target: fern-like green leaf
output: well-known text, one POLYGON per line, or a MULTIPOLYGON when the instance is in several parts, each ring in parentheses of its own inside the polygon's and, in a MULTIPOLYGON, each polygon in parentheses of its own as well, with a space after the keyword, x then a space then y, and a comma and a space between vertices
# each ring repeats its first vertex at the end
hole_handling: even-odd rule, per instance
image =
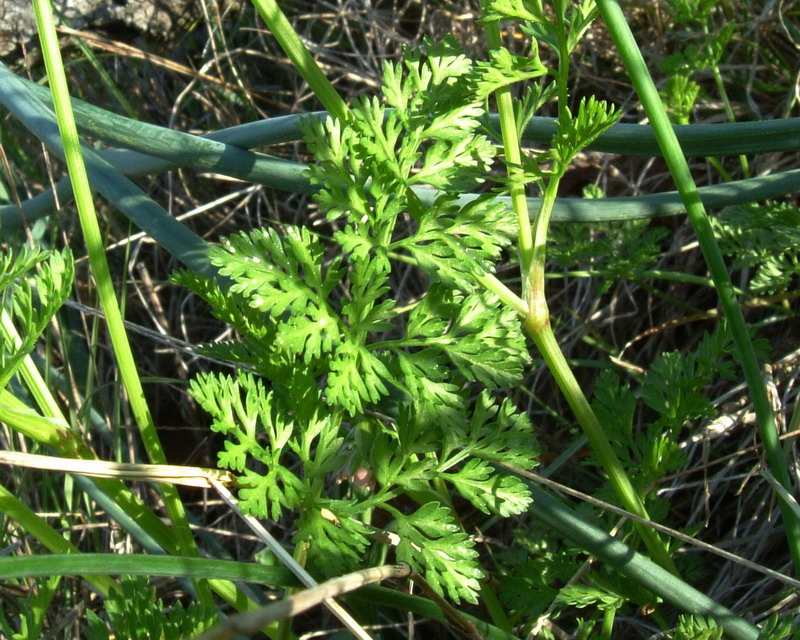
POLYGON ((548 71, 539 58, 535 40, 533 40, 533 55, 529 57, 512 54, 505 46, 489 52, 490 57, 489 61, 477 63, 473 79, 477 94, 486 99, 497 90, 515 83, 543 76, 548 71))
POLYGON ((552 142, 554 158, 558 166, 558 172, 563 174, 576 154, 617 122, 621 116, 621 112, 611 105, 592 96, 588 100, 584 97, 580 102, 577 115, 573 116, 569 109, 565 108, 565 116, 557 121, 557 132, 554 136, 552 142))
POLYGON ((423 575, 432 587, 441 595, 447 594, 458 603, 462 598, 471 603, 477 603, 477 594, 483 574, 477 564, 478 553, 474 549, 474 544, 453 520, 449 510, 437 502, 428 502, 408 516, 392 509, 397 519, 397 532, 400 537, 400 542, 397 548, 397 560, 406 562, 423 575))
POLYGON ((320 502, 309 508, 303 509, 298 526, 298 532, 294 537, 295 543, 308 543, 310 564, 319 570, 326 577, 339 576, 359 568, 369 543, 367 536, 371 533, 371 529, 355 519, 357 508, 354 504, 339 500, 320 502))
POLYGON ((239 373, 236 377, 214 374, 201 374, 191 381, 189 392, 204 410, 212 416, 212 429, 227 436, 223 451, 218 453, 219 464, 240 474, 240 499, 243 510, 259 517, 280 518, 282 508, 293 508, 300 503, 302 494, 306 491, 302 482, 281 464, 281 457, 294 432, 295 424, 291 421, 287 408, 272 392, 268 392, 261 380, 248 373, 239 373), (250 460, 263 465, 257 470, 247 467, 250 460))
POLYGON ((23 360, 33 349, 52 318, 66 301, 71 291, 74 274, 74 266, 71 253, 68 248, 61 251, 44 251, 24 247, 16 256, 10 251, 0 257, 0 306, 8 315, 16 330, 21 342, 6 340, 0 332, 0 391, 6 386, 23 360))
POLYGON ((391 374, 383 362, 365 347, 351 342, 343 342, 336 349, 329 363, 330 373, 328 377, 327 400, 332 405, 338 405, 353 415, 362 411, 365 403, 377 403, 381 397, 389 393, 384 381, 391 379, 391 374))
POLYGON ((532 502, 531 493, 519 478, 495 471, 486 461, 472 458, 462 468, 455 472, 443 473, 442 477, 453 485, 463 497, 470 501, 475 507, 488 514, 493 513, 498 514, 504 517, 525 512, 532 502))

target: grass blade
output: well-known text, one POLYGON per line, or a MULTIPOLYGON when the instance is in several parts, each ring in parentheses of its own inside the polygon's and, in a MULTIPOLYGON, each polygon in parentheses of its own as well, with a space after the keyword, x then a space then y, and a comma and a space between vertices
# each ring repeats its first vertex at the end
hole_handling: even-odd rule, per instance
MULTIPOLYGON (((166 460, 144 393, 124 326, 106 257, 81 148, 73 115, 51 7, 49 0, 34 0, 34 10, 45 63, 50 81, 56 115, 88 254, 120 373, 147 455, 152 463, 165 464, 166 460)), ((160 490, 176 536, 178 547, 185 555, 197 555, 197 550, 176 487, 162 483, 160 490)), ((199 581, 196 586, 201 600, 211 606, 213 599, 207 584, 199 581)))
MULTIPOLYGON (((4 486, 0 484, 0 512, 13 520, 18 524, 30 535, 34 537, 46 547, 57 554, 80 554, 78 548, 66 540, 32 510, 24 504, 10 491, 4 486)), ((101 593, 105 595, 114 583, 103 568, 91 574, 86 574, 87 581, 91 584, 101 593)), ((14 558, 23 563, 32 561, 38 557, 47 559, 53 557, 48 555, 42 556, 28 556, 21 558, 14 558)), ((50 561, 50 572, 41 575, 47 576, 56 574, 58 565, 50 561)), ((0 561, 8 561, 12 558, 4 558, 0 561)))
POLYGON ((294 587, 300 584, 288 570, 282 567, 273 567, 252 563, 191 557, 133 554, 77 553, 0 558, 0 580, 31 577, 41 577, 53 575, 81 575, 85 576, 104 575, 137 575, 229 580, 267 585, 273 587, 294 587))

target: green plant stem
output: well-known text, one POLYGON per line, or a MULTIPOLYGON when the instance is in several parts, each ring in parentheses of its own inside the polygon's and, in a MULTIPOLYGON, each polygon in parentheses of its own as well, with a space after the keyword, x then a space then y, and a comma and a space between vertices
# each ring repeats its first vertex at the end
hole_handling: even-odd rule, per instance
MULTIPOLYGON (((512 177, 521 172, 522 161, 519 136, 516 126, 510 88, 505 86, 495 92, 504 150, 507 162, 509 176, 512 177)), ((533 243, 530 218, 524 184, 518 183, 512 180, 510 194, 513 209, 517 215, 519 228, 518 233, 518 248, 521 271, 523 278, 523 291, 525 281, 533 255, 533 243)), ((486 40, 491 51, 501 49, 501 38, 499 22, 493 22, 485 25, 486 40)))
MULTIPOLYGON (((712 70, 716 86, 722 100, 727 118, 732 124, 736 121, 734 113, 723 81, 718 62, 714 58, 711 46, 707 44, 706 48, 707 52, 714 60, 712 66, 712 70)), ((744 154, 740 154, 739 157, 745 179, 751 176, 748 159, 744 154)), ((710 37, 707 23, 703 25, 703 31, 707 39, 710 37)))
MULTIPOLYGON (((60 408, 52 394, 48 385, 36 367, 31 356, 27 355, 21 362, 19 372, 27 384, 29 392, 47 418, 61 418, 62 422, 66 422, 63 418, 60 408)), ((6 309, 1 309, 0 314, 0 333, 5 343, 13 345, 17 350, 22 346, 22 340, 14 326, 13 321, 6 309)))
POLYGON ((54 555, 38 555, 22 557, 0 557, 0 577, 4 580, 26 577, 43 577, 57 575, 82 575, 87 576, 110 575, 135 576, 139 575, 220 579, 279 587, 290 587, 301 585, 290 571, 281 566, 271 567, 252 563, 192 557, 158 556, 138 554, 90 553, 73 553, 58 552, 54 555))
POLYGON ((531 486, 533 501, 529 513, 543 525, 556 531, 572 540, 582 548, 624 575, 663 598, 666 602, 683 612, 714 617, 724 628, 726 636, 734 640, 757 640, 760 631, 755 626, 634 550, 596 526, 585 521, 580 515, 539 488, 531 486))
MULTIPOLYGON (((800 146, 800 118, 708 124, 674 125, 673 128, 680 141, 684 153, 689 157, 701 157, 786 151, 797 151, 800 146)), ((297 125, 304 117, 326 117, 325 111, 281 116, 234 126, 207 134, 201 137, 245 148, 251 148, 296 141, 304 139, 297 125)), ((661 157, 661 152, 650 125, 617 123, 587 146, 588 150, 622 154, 661 157)), ((112 129, 122 126, 124 130, 133 126, 124 117, 74 98, 73 106, 79 126, 112 129)), ((540 143, 548 143, 556 131, 556 118, 534 116, 520 133, 523 140, 540 143)), ((16 76, 0 63, 0 74, 15 77, 43 100, 49 100, 49 91, 37 84, 16 76)), ((499 115, 491 112, 487 117, 493 128, 499 126, 499 115)), ((175 130, 159 127, 166 133, 175 130)))
MULTIPOLYGON (((0 511, 21 526, 27 534, 34 537, 52 552, 59 554, 81 554, 78 549, 50 526, 32 510, 24 504, 10 491, 4 486, 0 484, 0 511)), ((116 583, 107 575, 86 575, 82 576, 103 595, 107 595, 110 589, 116 583)), ((52 571, 58 565, 51 560, 50 556, 44 556, 49 564, 51 571, 46 575, 53 575, 52 571)), ((17 560, 24 564, 26 559, 17 560)))
MULTIPOLYGON (((593 452, 600 461, 617 495, 628 510, 635 514, 649 519, 647 512, 638 494, 633 487, 567 362, 559 346, 548 320, 546 324, 533 329, 526 325, 526 331, 536 345, 577 419, 588 440, 593 452)), ((634 525, 648 549, 657 563, 674 574, 678 575, 675 567, 659 536, 651 529, 643 525, 634 525)))
POLYGON ((556 30, 558 48, 557 52, 558 60, 557 78, 556 82, 558 94, 557 104, 558 114, 558 119, 563 121, 568 107, 568 95, 569 57, 570 53, 567 42, 566 26, 564 20, 564 16, 566 9, 565 4, 565 0, 554 0, 554 10, 557 29, 556 30))
MULTIPOLYGON (((525 296, 529 311, 522 327, 535 343, 576 417, 594 452, 608 476, 617 495, 630 511, 645 518, 647 511, 613 450, 598 420, 577 381, 558 344, 550 323, 550 316, 545 293, 546 244, 550 218, 556 197, 560 176, 554 176, 548 183, 542 196, 542 205, 534 222, 534 252, 525 296)), ((656 562, 666 569, 677 575, 677 570, 657 533, 639 524, 636 528, 656 562)))
MULTIPOLYGON (((588 439, 591 447, 607 474, 619 498, 629 510, 645 518, 647 511, 624 470, 561 351, 551 327, 545 293, 545 270, 547 233, 561 175, 555 174, 548 182, 543 192, 541 206, 531 226, 525 197, 511 200, 520 221, 519 229, 520 245, 528 243, 520 252, 527 260, 521 263, 524 300, 528 309, 522 327, 535 343, 588 439), (516 206, 525 206, 524 211, 517 210, 516 206)), ((559 113, 566 115, 568 54, 562 4, 555 8, 559 18, 559 68, 558 75, 559 97, 559 113)), ((649 551, 660 565, 677 575, 677 570, 659 536, 649 528, 639 525, 637 529, 649 551)), ((507 105, 503 106, 498 95, 498 109, 504 144, 509 140, 519 155, 519 139, 509 93, 507 105), (512 117, 504 117, 504 110, 511 112, 512 117)), ((499 27, 496 22, 485 25, 489 45, 499 46, 499 27)), ((514 170, 513 165, 509 165, 509 176, 514 170)), ((522 164, 518 154, 516 164, 522 164)))
POLYGON ((348 121, 350 116, 349 110, 342 98, 319 67, 316 62, 298 36, 275 0, 252 0, 253 4, 284 51, 305 80, 325 109, 334 117, 343 122, 348 121))
MULTIPOLYGON (((93 203, 93 199, 81 152, 80 143, 71 107, 68 89, 49 0, 34 0, 34 11, 60 132, 88 254, 102 306, 106 316, 108 329, 125 389, 148 456, 151 463, 162 464, 166 461, 144 393, 124 327, 111 276, 93 203)), ((173 524, 178 547, 184 555, 198 555, 183 506, 174 485, 161 484, 161 491, 168 514, 173 524)), ((198 594, 207 605, 213 605, 213 598, 206 582, 197 582, 198 594)))
POLYGON ((612 607, 608 607, 603 613, 603 621, 600 636, 600 640, 612 640, 613 624, 614 624, 616 609, 612 607))
POLYGON ((545 276, 546 250, 550 218, 556 198, 559 180, 554 178, 550 180, 542 196, 542 204, 533 222, 533 234, 534 240, 533 259, 529 267, 529 272, 527 278, 528 285, 523 294, 529 310, 525 323, 529 330, 537 330, 541 327, 549 326, 549 312, 545 292, 545 276))
MULTIPOLYGON (((159 207, 134 185, 111 169, 110 162, 127 176, 159 172, 187 164, 186 158, 204 158, 203 164, 217 172, 299 193, 313 193, 317 190, 303 175, 306 165, 260 155, 231 153, 230 145, 244 148, 297 139, 296 126, 299 117, 287 116, 247 124, 208 134, 206 140, 194 145, 192 136, 141 123, 134 123, 76 100, 76 119, 83 132, 116 144, 124 143, 143 152, 168 158, 161 160, 133 152, 117 149, 97 153, 84 145, 85 160, 93 186, 139 227, 157 239, 160 245, 194 270, 206 274, 208 267, 205 243, 159 207), (215 150, 206 146, 207 139, 225 143, 215 150), (158 143, 167 139, 172 146, 158 143)), ((553 208, 552 221, 603 222, 682 214, 685 208, 677 192, 670 192, 630 198, 608 198, 593 200, 560 197, 553 208)), ((729 124, 692 126, 675 128, 696 154, 709 153, 714 130, 752 151, 769 151, 778 143, 783 148, 800 148, 800 119, 729 124)), ((52 112, 38 99, 50 94, 45 89, 16 76, 0 63, 0 101, 54 152, 61 154, 58 132, 52 112)), ((800 169, 779 174, 700 188, 706 206, 721 207, 744 202, 753 202, 796 191, 800 169)), ((616 124, 598 140, 603 141, 620 126, 620 135, 613 135, 602 149, 608 151, 618 147, 625 153, 661 153, 647 135, 651 127, 616 124)), ((22 203, 22 211, 28 224, 55 210, 56 199, 52 189, 22 203)), ((19 227, 24 219, 15 203, 0 206, 0 225, 4 228, 19 227)), ((535 133, 537 141, 551 138, 556 128, 551 119, 539 119, 525 129, 535 133)), ((63 178, 55 187, 61 206, 72 199, 71 184, 63 178)), ((416 188, 423 203, 430 204, 439 193, 434 190, 416 188)), ((729 141, 723 137, 713 140, 720 154, 729 148, 729 141)), ((539 210, 540 199, 528 198, 528 209, 539 210)), ((461 202, 477 197, 465 193, 461 202)))
MULTIPOLYGON (((684 203, 723 307, 754 406, 769 468, 784 488, 792 490, 785 457, 779 443, 774 416, 749 333, 723 258, 688 166, 647 67, 617 0, 598 0, 598 6, 653 128, 655 134, 684 203)), ((779 497, 784 526, 796 574, 800 574, 800 521, 794 515, 789 504, 779 497)))

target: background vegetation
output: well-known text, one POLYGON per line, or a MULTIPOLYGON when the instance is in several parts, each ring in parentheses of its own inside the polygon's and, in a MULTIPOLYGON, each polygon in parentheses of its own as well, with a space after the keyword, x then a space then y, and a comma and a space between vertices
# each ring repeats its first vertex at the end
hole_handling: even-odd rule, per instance
MULTIPOLYGON (((198 348, 202 344, 254 338, 246 298, 218 293, 203 278, 215 263, 238 277, 224 252, 183 265, 174 256, 194 240, 168 227, 153 241, 103 198, 95 198, 100 235, 144 395, 133 398, 114 338, 101 313, 101 292, 88 264, 92 246, 72 203, 26 208, 22 226, 17 205, 53 187, 66 172, 63 160, 45 149, 13 107, 13 96, 33 100, 5 76, 2 148, 3 277, 5 310, 1 388, 3 450, 113 461, 236 469, 245 438, 224 427, 225 407, 214 413, 215 374, 236 375, 231 360, 276 383, 276 376, 237 347, 198 348), (7 328, 27 329, 20 348, 7 328), (200 275, 173 276, 187 265, 200 275)), ((358 594, 344 603, 374 638, 479 634, 495 637, 721 637, 751 637, 787 637, 798 618, 797 585, 662 534, 681 579, 750 623, 737 626, 722 609, 696 608, 694 616, 581 540, 566 538, 546 494, 519 508, 493 506, 488 498, 424 474, 385 501, 363 506, 389 472, 369 466, 370 446, 338 450, 331 443, 332 461, 319 462, 331 517, 294 510, 289 484, 298 477, 310 485, 309 456, 263 447, 289 474, 270 478, 241 501, 317 580, 398 559, 409 560, 428 580, 407 596, 407 582, 358 594), (386 535, 421 536, 405 549, 383 540, 360 545, 371 525, 386 535), (454 576, 417 552, 441 539, 454 576), (339 517, 334 500, 359 500, 358 527, 339 517), (436 492, 449 511, 420 514, 436 492)), ((694 228, 681 211, 629 221, 578 223, 556 208, 549 232, 546 294, 553 332, 652 520, 786 576, 797 576, 776 496, 791 504, 766 468, 756 416, 694 228)), ((218 606, 227 613, 296 589, 300 585, 202 476, 195 486, 179 488, 25 468, 12 458, 0 472, 2 637, 190 637, 215 624, 218 606), (109 556, 66 559, 73 551, 134 556, 117 566, 109 556), (199 551, 239 564, 191 564, 199 551)), ((317 111, 322 104, 251 5, 200 0, 196 18, 165 43, 122 32, 61 36, 71 96, 139 121, 199 135, 266 118, 317 111)), ((800 34, 797 3, 687 2, 625 3, 626 17, 675 124, 711 124, 797 117, 800 34)), ((798 233, 800 218, 796 193, 788 187, 769 199, 715 208, 711 221, 764 370, 787 477, 797 485, 798 233)), ((301 41, 348 105, 363 95, 380 95, 386 62, 399 63, 405 50, 450 37, 474 60, 487 60, 487 39, 478 2, 295 2, 283 7, 301 41)), ((308 228, 326 242, 342 228, 307 188, 283 190, 292 175, 265 180, 222 172, 197 149, 190 165, 180 141, 163 138, 162 157, 173 164, 134 178, 136 185, 198 237, 216 245, 222 238, 267 227, 289 238, 291 225, 308 228)), ((492 429, 535 436, 471 459, 494 470, 536 459, 538 475, 616 505, 599 462, 534 344, 516 341, 504 355, 529 360, 519 381, 501 366, 482 376, 465 364, 454 374, 465 403, 481 405, 487 386, 520 423, 492 416, 492 429)), ((638 197, 675 188, 664 159, 632 153, 580 150, 560 179, 558 198, 638 197)), ((645 123, 641 105, 603 21, 598 18, 577 45, 568 65, 569 107, 577 114, 581 99, 595 95, 620 109, 622 123, 645 123)), ((800 136, 794 131, 776 149, 746 154, 733 152, 690 159, 691 174, 700 187, 771 176, 796 168, 800 136)), ((568 502, 588 524, 615 533, 633 549, 654 557, 620 515, 571 495, 568 502)), ((264 630, 273 637, 343 633, 338 618, 322 608, 264 630)), ((429 291, 431 277, 409 262, 387 279, 393 298, 413 308, 429 291)), ((316 159, 298 134, 273 134, 266 152, 280 159, 312 164, 316 159)), ((513 292, 521 292, 518 255, 503 247, 494 275, 513 292)), ((83 131, 91 147, 134 146, 133 134, 118 123, 116 133, 83 131)), ((530 34, 503 26, 502 40, 513 55, 530 55, 530 34)), ((38 81, 45 71, 36 52, 13 65, 14 74, 38 81)), ((557 100, 543 100, 535 115, 562 117, 557 100)), ((452 323, 463 300, 442 298, 452 323)), ((497 472, 511 506, 518 487, 497 472)), ((541 63, 557 69, 557 55, 543 45, 541 63)), ((424 466, 426 451, 402 451, 406 458, 424 466)), ((507 167, 495 161, 490 172, 501 183, 507 167)), ((402 401, 392 395, 382 408, 389 416, 402 401)), ((245 398, 260 383, 238 379, 245 398)), ((541 139, 524 145, 534 154, 546 148, 541 139)), ((360 428, 340 416, 342 433, 360 428)), ((136 193, 117 191, 116 205, 136 193)))

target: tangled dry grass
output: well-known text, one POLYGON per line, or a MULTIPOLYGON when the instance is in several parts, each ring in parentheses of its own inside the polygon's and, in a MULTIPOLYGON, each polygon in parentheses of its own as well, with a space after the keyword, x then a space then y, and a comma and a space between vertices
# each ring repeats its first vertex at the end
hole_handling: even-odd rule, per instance
MULTIPOLYGON (((198 0, 202 18, 167 42, 146 42, 122 33, 82 35, 141 119, 191 132, 207 132, 256 119, 319 109, 315 98, 247 3, 198 0)), ((683 470, 667 478, 657 492, 669 501, 671 524, 719 547, 785 573, 792 573, 775 502, 763 476, 761 450, 745 386, 722 382, 712 390, 716 414, 693 426, 683 445, 689 460, 683 470)), ((201 303, 165 280, 176 266, 168 255, 132 229, 109 208, 104 215, 111 263, 116 265, 142 373, 163 383, 149 385, 151 405, 172 462, 214 466, 217 445, 185 390, 189 374, 212 365, 193 354, 191 345, 224 337, 229 329, 212 320, 201 303)), ((587 390, 609 358, 637 376, 663 351, 690 349, 720 321, 715 293, 710 287, 674 280, 620 279, 602 294, 595 279, 563 275, 551 280, 549 300, 561 343, 587 390)), ((478 1, 388 0, 295 1, 287 9, 299 34, 341 93, 350 97, 378 92, 383 61, 397 59, 404 46, 453 34, 473 57, 485 56, 485 43, 473 20, 479 13, 478 1)), ((742 119, 798 116, 798 29, 790 26, 800 13, 797 2, 722 3, 723 12, 741 24, 723 69, 731 86, 735 114, 742 119)), ((139 183, 172 213, 209 241, 237 230, 319 220, 312 199, 213 175, 180 170, 139 183)), ((800 428, 798 397, 800 348, 796 289, 776 300, 752 299, 747 302, 746 316, 770 342, 773 398, 796 480, 800 479, 796 441, 800 428)), ((534 370, 515 398, 539 427, 539 436, 555 479, 586 491, 600 483, 595 471, 582 465, 583 448, 568 458, 559 457, 577 438, 568 407, 543 366, 534 370)), ((798 608, 797 595, 776 590, 774 583, 746 569, 704 553, 694 562, 696 583, 713 598, 760 621, 773 612, 798 608)), ((580 195, 585 184, 595 184, 610 195, 635 195, 670 189, 670 176, 661 160, 586 153, 565 180, 564 195, 580 195)), ((645 121, 603 27, 595 26, 580 48, 573 67, 573 100, 594 93, 621 106, 629 123, 645 121)), ((69 342, 85 367, 97 371, 93 406, 129 426, 129 417, 115 406, 119 399, 108 349, 91 350, 98 329, 91 311, 96 303, 82 262, 75 292, 83 307, 75 307, 69 342)), ((635 31, 652 66, 693 36, 671 29, 661 3, 628 3, 635 31)), ((40 192, 62 173, 57 161, 47 157, 11 120, 3 123, 3 145, 26 174, 23 198, 40 192)), ((688 222, 680 217, 652 221, 670 230, 650 270, 707 275, 688 222)), ((111 91, 99 85, 72 40, 79 35, 65 32, 65 44, 73 63, 70 73, 74 95, 114 111, 121 108, 111 91)), ((200 493, 190 496, 204 516, 203 529, 227 536, 232 555, 250 558, 256 545, 235 522, 200 493)), ((705 95, 694 111, 694 122, 719 122, 721 109, 711 77, 702 78, 705 95)), ((58 212, 48 233, 60 235, 80 256, 79 235, 71 205, 58 212)), ((524 521, 479 532, 487 541, 487 554, 509 547, 524 521)), ((797 165, 798 154, 773 154, 752 159, 753 176, 797 165)), ((299 142, 269 148, 269 153, 302 162, 310 160, 299 142)), ((719 180, 719 173, 698 159, 692 168, 700 185, 719 180)), ((657 630, 640 617, 632 621, 631 637, 646 637, 657 630)), ((741 177, 741 166, 734 157, 723 161, 732 177, 741 177)), ((591 261, 566 268, 554 266, 554 273, 591 270, 591 261)), ((403 277, 396 286, 417 288, 411 278, 403 277)), ((68 357, 54 344, 54 358, 76 362, 68 357)), ((130 431, 123 447, 137 449, 130 431)), ((528 45, 523 37, 511 41, 522 49, 528 45)), ((738 274, 742 287, 749 277, 745 269, 738 274)), ((36 487, 27 486, 35 505, 36 487)))

